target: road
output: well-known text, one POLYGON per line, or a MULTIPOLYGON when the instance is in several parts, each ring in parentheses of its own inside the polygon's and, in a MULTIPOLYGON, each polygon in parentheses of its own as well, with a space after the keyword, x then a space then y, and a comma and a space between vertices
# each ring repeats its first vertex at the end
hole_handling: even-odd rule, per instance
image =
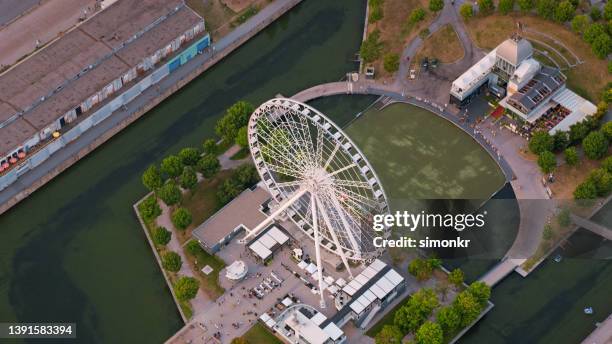
MULTIPOLYGON (((220 60, 292 7, 302 0, 274 0, 254 16, 212 45, 210 50, 194 58, 158 83, 158 87, 150 87, 128 104, 125 109, 119 109, 107 119, 85 132, 78 138, 62 149, 55 153, 51 157, 35 168, 22 175, 17 181, 0 192, 0 205, 15 199, 19 201, 28 196, 27 191, 30 187, 51 173, 64 170, 63 163, 70 161, 75 162, 81 159, 78 155, 80 151, 89 147, 93 150, 101 143, 95 141, 107 133, 108 133, 152 102, 161 95, 170 90, 183 80, 206 64, 208 68, 220 60)), ((0 209, 0 214, 9 208, 0 209)))
POLYGON ((23 13, 30 10, 35 6, 39 5, 40 0, 0 0, 0 27, 3 26, 18 17, 23 13))

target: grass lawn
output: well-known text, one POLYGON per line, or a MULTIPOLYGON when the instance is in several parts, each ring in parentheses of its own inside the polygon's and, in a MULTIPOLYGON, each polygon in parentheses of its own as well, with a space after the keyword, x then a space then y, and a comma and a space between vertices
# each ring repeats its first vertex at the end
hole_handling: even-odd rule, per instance
POLYGON ((220 297, 225 291, 218 283, 219 271, 225 267, 226 263, 217 256, 208 254, 205 250, 198 246, 199 250, 194 256, 189 252, 185 251, 189 261, 189 263, 200 281, 200 288, 209 296, 213 299, 220 297), (208 275, 201 272, 201 269, 207 265, 211 266, 215 270, 208 275))
MULTIPOLYGON (((601 92, 609 79, 606 61, 598 58, 593 54, 589 45, 579 36, 564 26, 532 15, 523 15, 518 12, 507 16, 496 14, 488 16, 476 16, 466 22, 467 29, 477 46, 488 50, 492 49, 511 36, 516 29, 516 22, 519 21, 527 27, 544 33, 563 43, 585 62, 567 71, 563 73, 568 77, 567 86, 580 95, 592 101, 596 102, 601 92)), ((554 47, 571 63, 575 63, 575 59, 566 49, 539 34, 524 32, 526 38, 534 38, 554 47)), ((550 56, 557 61, 563 61, 560 57, 550 56)))
POLYGON ((283 342, 268 330, 265 326, 258 322, 257 322, 241 337, 248 341, 248 343, 255 344, 263 343, 268 344, 282 344, 283 342))
POLYGON ((242 148, 236 153, 232 156, 231 155, 230 160, 241 160, 249 156, 249 152, 250 153, 248 148, 242 148))
POLYGON ((431 58, 435 57, 442 63, 451 63, 461 59, 464 55, 464 50, 462 45, 458 38, 457 34, 451 25, 447 24, 434 33, 424 41, 423 45, 417 53, 415 58, 418 63, 422 58, 427 57, 431 58), (445 47, 442 50, 441 47, 445 47))

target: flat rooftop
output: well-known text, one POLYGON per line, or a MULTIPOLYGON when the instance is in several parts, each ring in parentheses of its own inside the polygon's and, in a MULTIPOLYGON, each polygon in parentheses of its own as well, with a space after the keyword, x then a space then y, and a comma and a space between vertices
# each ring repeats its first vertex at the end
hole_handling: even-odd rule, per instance
POLYGON ((0 129, 0 152, 6 152, 0 155, 0 159, 4 159, 4 154, 9 152, 30 138, 33 137, 37 130, 24 120, 22 118, 18 118, 11 123, 0 129))
POLYGON ((212 247, 236 228, 241 225, 245 226, 252 229, 266 219, 266 215, 260 211, 261 205, 271 197, 266 190, 260 186, 256 186, 254 190, 248 189, 244 191, 228 204, 199 226, 193 232, 194 236, 209 247, 212 247))

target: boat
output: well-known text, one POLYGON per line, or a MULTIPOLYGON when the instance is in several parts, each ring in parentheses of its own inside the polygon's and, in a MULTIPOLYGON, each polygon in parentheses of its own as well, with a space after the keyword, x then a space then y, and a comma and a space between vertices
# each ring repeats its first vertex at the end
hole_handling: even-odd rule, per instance
POLYGON ((559 254, 554 257, 554 261, 557 263, 561 262, 562 258, 563 257, 559 254))
POLYGON ((584 313, 589 315, 592 314, 593 314, 593 308, 591 307, 588 307, 584 308, 584 313))

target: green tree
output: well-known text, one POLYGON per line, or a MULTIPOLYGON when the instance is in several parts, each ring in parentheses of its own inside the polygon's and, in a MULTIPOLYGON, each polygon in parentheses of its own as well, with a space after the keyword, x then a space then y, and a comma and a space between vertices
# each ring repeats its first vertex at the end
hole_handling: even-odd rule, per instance
POLYGON ((562 23, 566 22, 572 19, 573 18, 575 9, 573 5, 570 1, 565 0, 558 3, 554 11, 554 19, 559 22, 562 23))
POLYGON ((410 262, 408 269, 409 273, 416 277, 420 281, 426 280, 430 278, 433 271, 433 267, 425 260, 417 258, 410 262))
POLYGON ((562 227, 566 227, 570 225, 571 224, 570 213, 570 209, 566 207, 565 207, 561 209, 557 217, 559 223, 562 227))
POLYGON ((162 258, 162 265, 164 269, 173 272, 178 272, 180 269, 182 265, 182 261, 180 255, 175 252, 171 251, 169 251, 164 254, 162 258))
POLYGON ((536 154, 540 154, 545 151, 551 151, 554 147, 554 140, 552 136, 546 131, 536 131, 532 136, 529 142, 529 148, 532 153, 536 154))
POLYGON ((537 0, 536 3, 536 11, 539 16, 546 19, 553 19, 554 13, 556 6, 556 0, 537 0))
POLYGON ((197 177, 196 173, 192 167, 188 166, 186 166, 183 171, 183 172, 179 178, 179 182, 181 187, 185 189, 193 190, 196 187, 197 183, 197 177))
POLYGON ((583 139, 582 144, 584 152, 587 157, 592 160, 596 160, 600 159, 607 153, 608 147, 608 142, 605 135, 599 131, 595 131, 590 133, 583 139))
POLYGON ((596 6, 592 6, 589 14, 591 18, 593 21, 597 21, 601 19, 602 15, 601 9, 600 8, 596 6))
POLYGON ((382 329, 378 333, 375 337, 375 344, 401 344, 402 342, 403 334, 397 326, 391 325, 384 325, 382 329))
POLYGON ((469 292, 466 290, 457 295, 456 299, 454 300, 453 304, 457 311, 460 317, 461 321, 461 326, 466 326, 473 322, 477 318, 481 311, 481 307, 476 298, 469 292))
POLYGON ((432 321, 427 321, 418 329, 415 335, 415 344, 441 344, 444 342, 444 338, 443 331, 440 325, 436 323, 430 322, 432 321))
POLYGON ((249 146, 248 141, 248 130, 247 126, 242 126, 238 131, 235 141, 239 146, 243 148, 247 148, 249 146))
POLYGON ((199 284, 198 280, 192 277, 182 276, 176 282, 174 286, 175 293, 177 298, 182 301, 186 301, 195 298, 196 295, 199 288, 199 284))
POLYGON ((473 8, 471 3, 467 3, 467 2, 460 6, 460 13, 464 20, 467 20, 473 16, 473 8))
POLYGON ((494 9, 494 5, 493 0, 477 0, 478 5, 480 13, 486 15, 486 14, 490 14, 494 9))
POLYGON ((413 24, 417 24, 416 23, 421 21, 425 18, 426 14, 425 10, 423 8, 419 7, 412 10, 409 16, 409 22, 413 24))
POLYGON ((170 180, 160 188, 155 191, 156 195, 167 205, 170 206, 178 203, 181 201, 182 195, 180 190, 174 181, 170 180))
POLYGON ((491 287, 485 283, 480 281, 476 281, 469 285, 469 286, 466 290, 473 295, 482 308, 486 305, 490 297, 491 291, 491 287))
POLYGON ((567 132, 563 131, 556 131, 554 135, 553 136, 553 151, 558 152, 559 152, 565 149, 569 143, 569 137, 567 132))
POLYGON ((533 0, 518 0, 518 2, 520 10, 524 12, 528 12, 532 10, 535 6, 535 1, 533 0))
POLYGON ((514 7, 515 1, 513 0, 500 0, 498 6, 498 8, 499 12, 505 15, 512 11, 514 7))
POLYGON ((216 156, 209 154, 205 154, 207 155, 202 156, 198 162, 197 167, 199 172, 206 178, 211 178, 219 172, 221 168, 220 162, 216 156))
POLYGON ((545 224, 543 229, 542 238, 546 241, 550 240, 553 236, 553 232, 552 227, 549 223, 545 224))
POLYGON ((200 157, 200 153, 197 148, 190 147, 186 147, 181 150, 178 155, 181 160, 182 164, 188 166, 194 166, 198 161, 200 157))
POLYGON ((155 229, 153 233, 153 241, 158 245, 164 246, 170 241, 171 237, 171 232, 166 229, 166 228, 160 226, 156 228, 155 229))
POLYGON ((592 44, 596 39, 598 37, 601 35, 606 34, 606 30, 604 25, 600 23, 591 23, 585 30, 583 36, 583 38, 587 43, 592 44))
POLYGON ((556 158, 554 154, 552 152, 548 151, 543 151, 538 157, 537 163, 543 173, 550 173, 554 171, 556 167, 556 158))
POLYGON ((396 72, 399 68, 400 60, 399 62, 400 58, 399 54, 395 53, 389 53, 384 56, 384 60, 383 62, 384 68, 387 72, 392 73, 396 72))
POLYGON ((383 10, 383 0, 370 0, 369 3, 369 15, 368 20, 373 23, 378 21, 382 19, 384 15, 383 10))
POLYGON ((235 169, 232 177, 237 183, 241 189, 247 188, 252 186, 258 182, 258 176, 257 171, 253 165, 249 164, 242 164, 235 169))
POLYGON ((566 163, 570 166, 575 166, 578 164, 579 160, 578 153, 577 155, 577 151, 574 147, 570 147, 564 150, 564 156, 566 163))
POLYGON ((170 155, 162 160, 161 165, 161 171, 169 177, 174 178, 178 177, 181 173, 183 169, 183 165, 181 160, 178 156, 170 155))
POLYGON ((443 9, 444 5, 444 1, 442 0, 429 0, 429 10, 433 12, 437 12, 443 9))
POLYGON ((591 43, 591 47, 594 54, 601 59, 606 58, 612 51, 612 40, 608 33, 602 33, 594 38, 593 42, 591 43))
POLYGON ((380 40, 380 32, 377 28, 368 35, 366 39, 362 44, 360 48, 360 55, 364 62, 369 63, 379 58, 383 48, 383 44, 380 40))
POLYGON ((177 229, 182 230, 186 229, 191 223, 192 221, 192 217, 191 213, 188 209, 183 207, 180 207, 173 211, 171 218, 173 224, 177 229))
POLYGON ((240 194, 242 190, 236 181, 230 179, 225 181, 218 187, 216 195, 218 201, 222 206, 228 203, 234 198, 240 194))
POLYGON ((196 240, 190 240, 185 246, 186 250, 190 255, 194 256, 201 252, 202 250, 201 246, 199 244, 196 240))
POLYGON ((602 168, 609 172, 610 173, 612 173, 612 156, 610 156, 606 158, 602 161, 601 169, 602 168))
POLYGON ((162 186, 163 180, 160 172, 158 168, 154 165, 150 165, 144 172, 142 176, 142 182, 144 186, 148 189, 152 191, 162 186))
POLYGON ((430 315, 432 314, 433 310, 439 306, 439 302, 434 291, 430 289, 425 288, 413 293, 406 305, 402 306, 394 315, 394 324, 404 333, 411 333, 417 330, 430 315))
POLYGON ((248 124, 248 120, 254 109, 253 105, 245 101, 238 101, 229 108, 227 109, 226 113, 217 123, 215 129, 216 133, 226 141, 229 142, 234 142, 240 128, 248 124))
POLYGON ((155 195, 150 195, 141 202, 138 206, 140 214, 145 222, 147 222, 156 218, 162 213, 161 209, 158 204, 155 195))
POLYGON ((571 26, 574 32, 580 33, 580 34, 584 32, 586 28, 589 23, 589 18, 585 15, 578 15, 573 18, 571 22, 571 26))
POLYGON ((206 139, 203 143, 203 150, 204 154, 209 155, 216 155, 217 151, 217 145, 214 139, 206 139))
POLYGON ((588 179, 583 182, 577 186, 573 194, 575 199, 580 200, 591 199, 595 199, 597 196, 597 189, 594 182, 592 180, 588 179))
POLYGON ((453 284, 456 288, 460 288, 463 284, 464 280, 464 274, 462 270, 458 268, 456 268, 449 273, 448 278, 449 282, 453 284))
POLYGON ((454 306, 450 305, 451 306, 444 307, 439 310, 437 314, 437 321, 440 325, 445 335, 453 334, 460 328, 461 324, 461 319, 460 315, 457 310, 454 306))
POLYGON ((589 180, 593 181, 594 184, 597 191, 597 195, 601 197, 602 196, 606 196, 612 189, 612 175, 607 170, 602 168, 599 168, 592 171, 589 177, 589 180))
POLYGON ((607 1, 604 7, 603 15, 604 19, 608 21, 612 20, 612 3, 609 1, 607 1))
POLYGON ((585 121, 581 121, 570 126, 569 136, 570 142, 575 143, 579 142, 584 139, 587 135, 589 133, 590 129, 586 122, 585 121))

